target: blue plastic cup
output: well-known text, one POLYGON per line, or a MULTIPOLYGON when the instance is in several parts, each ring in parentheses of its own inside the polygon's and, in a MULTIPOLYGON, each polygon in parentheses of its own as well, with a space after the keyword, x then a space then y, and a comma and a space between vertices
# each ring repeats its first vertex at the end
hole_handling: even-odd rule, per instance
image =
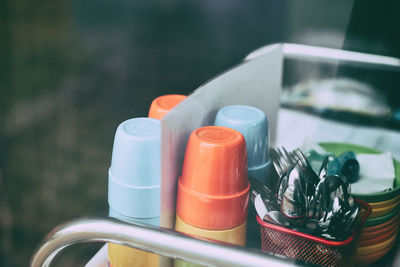
POLYGON ((248 160, 248 175, 259 180, 265 184, 267 183, 271 161, 269 155, 269 131, 267 118, 263 111, 254 107, 242 105, 232 105, 221 108, 216 115, 215 124, 217 126, 225 126, 239 131, 245 137, 248 160))
POLYGON ((159 226, 160 208, 161 156, 161 129, 159 120, 148 118, 134 118, 123 122, 118 127, 115 136, 112 155, 111 166, 109 170, 109 183, 108 200, 110 208, 110 216, 129 222, 139 222, 159 226))

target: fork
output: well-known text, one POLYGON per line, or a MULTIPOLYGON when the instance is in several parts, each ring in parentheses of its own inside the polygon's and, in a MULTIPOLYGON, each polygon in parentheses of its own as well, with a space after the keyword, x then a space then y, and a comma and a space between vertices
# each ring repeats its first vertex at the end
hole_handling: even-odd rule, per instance
POLYGON ((297 159, 295 159, 291 153, 287 152, 287 150, 283 147, 281 148, 276 148, 276 150, 273 150, 273 163, 275 168, 277 172, 280 177, 285 174, 286 174, 289 169, 296 163, 297 159))
POLYGON ((277 166, 276 166, 282 173, 287 172, 290 168, 292 166, 297 163, 304 169, 312 169, 311 165, 308 161, 306 157, 300 149, 298 148, 290 152, 289 152, 283 147, 281 148, 277 148, 276 151, 277 156, 279 159, 277 162, 277 166))
POLYGON ((268 187, 256 179, 249 177, 249 181, 251 185, 251 189, 250 195, 251 201, 255 202, 254 201, 254 197, 258 194, 260 194, 266 206, 270 209, 274 210, 278 210, 279 208, 278 203, 276 197, 268 187))

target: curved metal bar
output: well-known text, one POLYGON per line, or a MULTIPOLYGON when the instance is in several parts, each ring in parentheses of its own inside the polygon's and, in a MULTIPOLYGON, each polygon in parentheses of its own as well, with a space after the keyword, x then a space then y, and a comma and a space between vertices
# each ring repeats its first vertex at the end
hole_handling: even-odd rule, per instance
POLYGON ((285 43, 283 46, 283 53, 285 58, 300 59, 311 59, 320 61, 343 61, 357 63, 379 65, 383 67, 391 68, 394 70, 400 70, 400 59, 392 57, 358 52, 329 48, 296 44, 285 43))
POLYGON ((220 244, 199 239, 195 239, 173 231, 143 225, 126 223, 109 218, 103 218, 99 219, 80 219, 71 221, 63 224, 57 227, 50 233, 36 252, 31 261, 31 267, 49 266, 54 258, 59 253, 65 248, 73 244, 83 242, 111 242, 156 253, 168 257, 177 258, 204 265, 221 266, 288 266, 288 262, 278 258, 274 258, 256 250, 232 245, 220 244))
POLYGON ((264 46, 252 52, 246 56, 245 60, 251 60, 269 52, 269 51, 277 46, 281 46, 282 52, 284 58, 292 59, 315 60, 319 62, 336 62, 340 61, 352 63, 372 65, 378 65, 384 68, 388 68, 396 71, 400 71, 400 59, 393 57, 379 55, 364 53, 349 51, 339 49, 319 47, 315 46, 297 44, 287 43, 278 43, 264 46))

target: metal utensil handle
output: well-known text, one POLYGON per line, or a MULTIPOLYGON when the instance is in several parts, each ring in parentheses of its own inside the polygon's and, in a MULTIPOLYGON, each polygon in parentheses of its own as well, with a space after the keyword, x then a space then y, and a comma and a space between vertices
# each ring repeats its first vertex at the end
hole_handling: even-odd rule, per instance
POLYGON ((164 256, 181 259, 199 264, 215 266, 287 266, 288 262, 278 258, 274 258, 256 250, 232 245, 220 244, 208 242, 204 240, 195 239, 173 231, 143 225, 129 224, 109 218, 102 218, 98 219, 78 219, 63 224, 55 228, 47 237, 35 253, 31 261, 31 267, 49 266, 57 254, 70 245, 83 242, 111 242, 159 254, 164 256))

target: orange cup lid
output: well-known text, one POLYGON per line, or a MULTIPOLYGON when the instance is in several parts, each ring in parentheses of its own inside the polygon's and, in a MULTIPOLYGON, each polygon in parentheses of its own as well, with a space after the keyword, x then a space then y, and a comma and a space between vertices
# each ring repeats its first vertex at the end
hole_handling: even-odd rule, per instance
POLYGON ((184 222, 203 229, 226 229, 236 227, 244 222, 247 216, 247 207, 249 199, 248 194, 250 187, 247 177, 247 161, 245 141, 243 135, 239 132, 230 128, 215 126, 200 127, 191 133, 186 149, 181 178, 180 176, 178 183, 177 208, 177 214, 184 222))
POLYGON ((175 94, 171 94, 169 95, 165 95, 158 97, 152 101, 149 112, 148 117, 161 120, 166 114, 182 101, 187 97, 184 95, 175 94))

